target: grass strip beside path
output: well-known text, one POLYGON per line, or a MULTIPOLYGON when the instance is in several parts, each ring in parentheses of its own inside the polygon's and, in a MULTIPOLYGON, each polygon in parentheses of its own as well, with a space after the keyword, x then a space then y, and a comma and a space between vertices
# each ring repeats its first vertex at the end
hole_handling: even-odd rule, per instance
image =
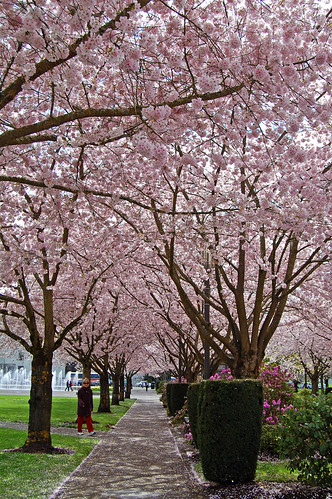
MULTIPOLYGON (((286 466, 286 461, 258 461, 256 470, 255 481, 260 482, 277 482, 279 483, 296 482, 298 474, 293 472, 289 471, 286 466)), ((196 472, 202 481, 206 480, 203 473, 201 463, 197 463, 194 467, 196 472)))
MULTIPOLYGON (((40 499, 46 499, 81 462, 92 450, 99 440, 95 438, 61 435, 52 432, 52 446, 75 450, 74 454, 32 454, 17 452, 1 452, 1 450, 19 448, 24 444, 27 434, 27 430, 17 430, 6 428, 0 428, 0 499, 15 499, 19 498, 40 499)), ((0 421, 27 423, 29 414, 28 395, 0 395, 0 421)), ((77 399, 75 392, 72 397, 53 397, 51 426, 63 426, 76 428, 76 421, 77 399)), ((98 435, 98 431, 104 431, 115 425, 133 404, 136 399, 127 399, 118 406, 111 406, 111 413, 93 413, 94 428, 98 435)), ((98 398, 94 396, 94 405, 97 410, 99 402, 98 398)))
MULTIPOLYGON (((1 478, 0 499, 8 499, 27 498, 32 499, 47 498, 62 482, 81 462, 91 451, 98 442, 98 440, 90 438, 82 438, 52 434, 52 444, 56 447, 68 448, 76 450, 73 454, 57 454, 53 455, 45 454, 31 454, 16 452, 0 452, 0 474, 1 478)), ((24 444, 26 437, 26 431, 0 428, 0 445, 2 449, 8 449, 20 447, 24 444)))
MULTIPOLYGON (((4 421, 28 423, 29 411, 29 404, 28 406, 29 395, 10 395, 0 394, 0 421, 4 421)), ((76 427, 77 407, 77 397, 74 391, 73 396, 69 397, 54 396, 52 400, 52 411, 51 422, 52 426, 59 426, 76 427)), ((111 413, 101 413, 93 412, 92 418, 94 422, 94 429, 97 431, 107 431, 110 427, 115 425, 117 422, 134 403, 136 399, 126 399, 117 406, 111 406, 111 413)), ((98 397, 94 395, 94 407, 95 411, 98 409, 99 401, 98 397)))

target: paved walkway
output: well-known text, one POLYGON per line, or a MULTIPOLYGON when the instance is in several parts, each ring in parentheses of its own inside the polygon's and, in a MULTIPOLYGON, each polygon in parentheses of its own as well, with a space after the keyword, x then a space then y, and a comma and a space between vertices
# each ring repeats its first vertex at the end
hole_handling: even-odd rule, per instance
POLYGON ((137 401, 115 427, 101 437, 101 441, 81 464, 52 495, 50 499, 84 498, 133 499, 145 498, 150 499, 156 498, 169 499, 202 499, 208 497, 194 479, 192 471, 180 453, 176 441, 170 429, 166 413, 155 391, 135 388, 132 395, 137 401))

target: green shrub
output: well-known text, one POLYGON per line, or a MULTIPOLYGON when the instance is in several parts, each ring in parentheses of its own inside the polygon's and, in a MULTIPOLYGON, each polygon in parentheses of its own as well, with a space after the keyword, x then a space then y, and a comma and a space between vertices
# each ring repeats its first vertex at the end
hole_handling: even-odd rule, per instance
POLYGON ((199 392, 201 384, 199 383, 193 383, 189 385, 187 393, 187 399, 188 413, 191 433, 193 441, 197 448, 197 432, 198 410, 198 404, 199 392))
POLYGON ((260 452, 268 454, 274 456, 279 456, 279 451, 278 447, 279 441, 278 437, 279 431, 279 424, 274 425, 270 424, 263 424, 262 429, 261 441, 260 446, 260 452))
POLYGON ((163 406, 163 407, 167 409, 167 385, 165 382, 161 387, 161 394, 160 401, 162 402, 163 406))
POLYGON ((289 459, 289 469, 299 471, 298 479, 311 485, 331 485, 332 446, 331 437, 332 415, 332 395, 309 396, 305 394, 299 398, 298 396, 294 403, 295 407, 284 414, 280 430, 279 448, 281 456, 289 459))
POLYGON ((172 402, 171 397, 172 383, 170 382, 168 383, 167 383, 165 387, 166 389, 166 404, 168 415, 173 415, 171 411, 171 406, 172 402))
POLYGON ((181 410, 184 404, 187 392, 188 387, 188 383, 168 383, 166 388, 167 398, 167 404, 169 415, 174 416, 176 412, 181 410))
POLYGON ((254 380, 208 381, 203 382, 199 393, 198 412, 198 444, 203 472, 207 479, 220 483, 243 483, 254 480, 260 443, 262 420, 263 398, 263 390, 261 381, 254 380))
POLYGON ((158 394, 162 394, 164 385, 165 384, 163 380, 157 380, 156 383, 156 393, 158 394))
POLYGON ((186 418, 188 418, 187 402, 186 399, 183 406, 180 410, 176 412, 174 416, 171 420, 171 424, 176 427, 180 426, 184 426, 182 427, 185 428, 186 422, 186 418))

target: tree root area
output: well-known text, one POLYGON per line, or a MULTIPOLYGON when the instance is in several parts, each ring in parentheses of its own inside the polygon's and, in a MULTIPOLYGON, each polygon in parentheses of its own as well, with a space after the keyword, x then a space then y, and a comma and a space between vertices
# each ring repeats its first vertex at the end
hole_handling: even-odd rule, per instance
POLYGON ((18 452, 36 454, 50 454, 54 455, 59 454, 73 454, 77 451, 75 449, 71 449, 61 448, 51 447, 47 449, 29 448, 19 447, 21 448, 6 449, 2 449, 1 452, 18 452))

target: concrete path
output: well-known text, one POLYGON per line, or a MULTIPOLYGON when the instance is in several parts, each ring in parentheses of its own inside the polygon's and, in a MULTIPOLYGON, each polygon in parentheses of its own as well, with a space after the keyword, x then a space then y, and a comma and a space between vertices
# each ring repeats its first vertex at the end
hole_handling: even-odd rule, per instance
POLYGON ((50 499, 84 498, 133 499, 145 498, 150 499, 156 498, 169 499, 202 499, 208 497, 202 488, 195 481, 193 473, 181 455, 174 437, 170 429, 166 413, 154 389, 147 392, 143 388, 135 388, 132 395, 137 401, 115 427, 101 437, 101 441, 81 464, 52 495, 50 499))

